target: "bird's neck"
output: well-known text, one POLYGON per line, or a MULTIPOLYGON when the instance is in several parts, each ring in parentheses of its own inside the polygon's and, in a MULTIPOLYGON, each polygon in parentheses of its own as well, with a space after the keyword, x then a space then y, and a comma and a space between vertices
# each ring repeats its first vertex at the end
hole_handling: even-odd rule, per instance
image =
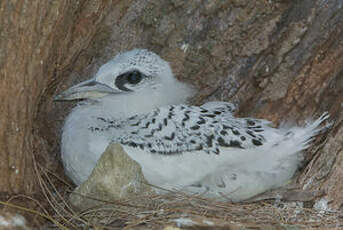
POLYGON ((124 119, 138 114, 147 113, 158 107, 165 105, 157 100, 152 99, 148 100, 145 98, 132 97, 125 95, 127 96, 116 96, 103 98, 103 99, 96 102, 89 101, 85 103, 80 104, 73 109, 73 113, 77 113, 84 117, 94 117, 92 118, 101 117, 115 119, 124 119))
POLYGON ((149 106, 141 106, 135 103, 133 104, 128 101, 124 100, 125 101, 120 102, 116 100, 102 100, 97 102, 90 102, 82 103, 78 105, 73 109, 73 113, 79 114, 79 116, 97 119, 97 117, 109 118, 114 119, 123 119, 139 114, 147 112, 151 111, 152 107, 148 105, 149 106))
POLYGON ((188 98, 193 92, 191 88, 189 88, 178 82, 174 83, 165 88, 159 91, 155 90, 151 90, 143 91, 136 93, 132 93, 111 95, 103 98, 95 102, 88 102, 75 108, 75 110, 81 110, 84 116, 98 116, 111 118, 116 119, 124 119, 135 115, 144 113, 148 113, 157 108, 163 106, 179 104, 186 103, 188 98))
MULTIPOLYGON (((115 98, 105 98, 99 101, 86 101, 81 103, 74 107, 72 111, 68 116, 65 123, 64 129, 67 130, 73 129, 82 130, 87 130, 91 127, 101 127, 106 124, 98 118, 103 118, 107 120, 118 121, 124 120, 128 118, 137 114, 146 113, 151 111, 153 106, 152 104, 140 104, 137 102, 131 101, 126 97, 121 98, 121 101, 119 96, 115 98)), ((111 133, 111 134, 102 133, 102 136, 114 138, 115 134, 111 133)), ((121 132, 118 130, 115 132, 121 132)), ((94 133, 90 132, 92 135, 94 133)))

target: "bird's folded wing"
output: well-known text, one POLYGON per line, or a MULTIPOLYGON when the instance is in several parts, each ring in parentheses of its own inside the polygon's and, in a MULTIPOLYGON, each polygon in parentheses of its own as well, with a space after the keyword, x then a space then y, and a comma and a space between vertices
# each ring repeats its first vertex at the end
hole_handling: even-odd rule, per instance
POLYGON ((173 154, 178 154, 193 151, 201 150, 207 153, 220 154, 220 149, 225 148, 251 148, 260 146, 266 141, 263 134, 268 125, 268 121, 248 118, 234 118, 231 113, 233 110, 232 104, 226 103, 221 103, 202 106, 193 106, 181 105, 161 107, 147 114, 133 116, 127 119, 116 122, 118 125, 113 125, 114 121, 103 119, 104 123, 109 125, 100 128, 108 130, 112 129, 122 129, 123 131, 121 136, 112 140, 114 142, 133 147, 139 148, 148 152, 168 155, 173 154))

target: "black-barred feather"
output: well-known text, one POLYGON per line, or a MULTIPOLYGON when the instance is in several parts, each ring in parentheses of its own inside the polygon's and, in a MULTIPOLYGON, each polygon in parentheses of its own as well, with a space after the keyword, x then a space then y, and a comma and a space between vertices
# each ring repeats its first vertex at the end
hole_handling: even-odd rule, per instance
POLYGON ((232 115, 233 107, 231 103, 217 102, 198 107, 196 106, 179 105, 162 107, 147 114, 138 115, 122 120, 118 120, 115 122, 107 118, 98 118, 104 122, 104 127, 91 127, 92 130, 104 130, 111 131, 112 128, 116 132, 122 130, 121 136, 112 140, 113 142, 143 149, 152 153, 167 154, 178 154, 191 151, 201 150, 207 153, 220 154, 220 148, 239 148, 243 149, 261 146, 266 141, 262 131, 269 126, 267 121, 255 119, 235 118, 232 115))

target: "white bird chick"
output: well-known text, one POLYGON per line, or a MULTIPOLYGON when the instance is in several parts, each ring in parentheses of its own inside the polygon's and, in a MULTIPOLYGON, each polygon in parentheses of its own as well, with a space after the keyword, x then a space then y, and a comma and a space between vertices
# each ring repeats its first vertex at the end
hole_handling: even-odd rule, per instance
POLYGON ((159 107, 166 105, 185 103, 187 98, 193 93, 192 89, 174 78, 168 63, 163 60, 157 55, 147 50, 136 49, 131 51, 119 54, 100 68, 94 78, 80 83, 72 87, 55 97, 55 101, 76 100, 85 99, 76 106, 69 115, 66 120, 63 129, 61 145, 62 159, 66 174, 71 178, 74 183, 78 185, 84 182, 90 175, 96 163, 110 142, 114 139, 123 134, 120 131, 112 135, 91 131, 89 127, 96 127, 104 124, 99 118, 105 118, 118 120, 127 118, 137 114, 148 113, 159 107))
POLYGON ((168 189, 177 189, 191 193, 200 193, 208 197, 225 198, 235 201, 244 200, 270 189, 285 185, 294 174, 302 158, 301 152, 308 147, 312 138, 322 130, 319 126, 329 116, 325 113, 317 120, 305 127, 282 128, 278 129, 270 127, 268 121, 250 118, 235 118, 232 113, 234 109, 233 104, 222 102, 212 102, 199 106, 190 106, 182 104, 193 94, 192 88, 176 80, 168 64, 157 55, 147 50, 136 49, 118 55, 101 67, 94 78, 74 86, 57 96, 55 100, 72 100, 85 99, 74 108, 67 118, 63 129, 62 140, 62 159, 67 175, 78 185, 86 180, 95 166, 97 161, 110 142, 120 143, 127 154, 141 166, 145 179, 153 185, 168 189))

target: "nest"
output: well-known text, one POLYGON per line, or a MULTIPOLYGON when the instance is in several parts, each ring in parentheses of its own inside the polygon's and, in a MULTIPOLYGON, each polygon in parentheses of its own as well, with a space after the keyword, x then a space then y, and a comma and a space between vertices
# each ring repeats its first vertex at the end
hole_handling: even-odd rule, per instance
POLYGON ((73 188, 59 177, 36 165, 36 171, 38 180, 46 201, 46 205, 39 204, 39 211, 18 206, 12 204, 13 199, 6 203, 1 204, 43 217, 48 220, 44 229, 62 229, 66 230, 81 229, 175 229, 171 227, 186 229, 240 229, 244 227, 248 229, 267 229, 279 229, 289 225, 304 228, 335 228, 343 226, 343 215, 338 212, 303 207, 304 202, 284 202, 276 199, 255 201, 250 203, 219 202, 197 196, 191 196, 176 192, 163 195, 151 195, 137 196, 133 199, 110 201, 101 201, 101 205, 81 211, 75 209, 68 204, 68 197, 73 188))

